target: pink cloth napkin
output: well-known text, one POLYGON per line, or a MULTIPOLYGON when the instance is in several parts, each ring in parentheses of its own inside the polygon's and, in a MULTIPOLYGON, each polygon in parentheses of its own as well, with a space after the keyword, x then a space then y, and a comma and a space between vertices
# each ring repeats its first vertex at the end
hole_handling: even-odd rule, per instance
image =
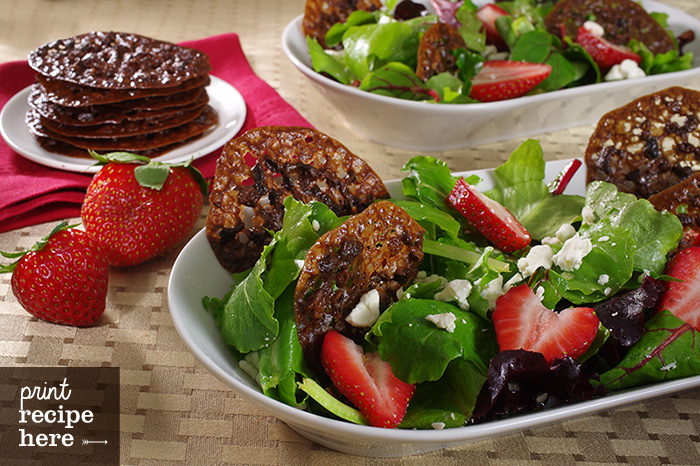
MULTIPOLYGON (((16 154, 0 137, 0 233, 29 225, 78 217, 86 189, 91 179, 91 175, 64 171, 40 165, 16 154)), ((311 126, 297 111, 280 97, 278 93, 253 72, 243 52, 237 34, 230 33, 181 44, 206 52, 210 57, 212 67, 211 74, 232 84, 243 97, 247 105, 247 118, 239 134, 254 127, 272 125, 286 125, 311 126)), ((4 106, 11 97, 34 81, 34 73, 24 60, 0 64, 0 108, 4 106)), ((213 177, 217 158, 221 152, 220 148, 194 162, 207 179, 213 177)))

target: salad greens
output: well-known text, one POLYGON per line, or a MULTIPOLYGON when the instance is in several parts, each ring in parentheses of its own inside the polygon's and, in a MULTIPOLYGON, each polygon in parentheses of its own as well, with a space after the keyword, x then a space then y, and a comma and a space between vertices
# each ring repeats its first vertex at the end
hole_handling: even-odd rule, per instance
MULTIPOLYGON (((457 49, 454 53, 458 67, 458 73, 442 72, 423 82, 415 73, 420 38, 431 25, 446 19, 433 12, 409 19, 398 19, 392 14, 395 1, 388 2, 385 8, 373 12, 353 11, 344 23, 338 23, 332 26, 325 37, 326 49, 313 37, 307 37, 307 43, 314 70, 327 75, 343 84, 355 86, 364 91, 411 100, 419 100, 440 103, 472 103, 477 101, 470 98, 471 80, 494 51, 486 43, 486 34, 477 15, 477 7, 472 0, 465 0, 455 11, 451 23, 456 24, 466 47, 457 49)), ((605 78, 591 55, 569 37, 560 38, 548 32, 543 20, 554 4, 553 0, 512 0, 497 3, 510 14, 496 18, 495 26, 509 49, 505 52, 508 60, 550 64, 552 73, 530 93, 539 93, 603 82, 605 78)), ((684 70, 692 68, 693 53, 681 54, 678 49, 655 55, 641 42, 633 39, 628 46, 643 59, 639 67, 648 75, 684 70)), ((662 13, 649 13, 668 31, 667 15, 662 13)), ((448 11, 455 10, 454 4, 450 4, 448 11)), ((434 3, 443 3, 448 0, 441 0, 434 3)))
MULTIPOLYGON (((666 312, 650 315, 659 294, 650 292, 645 284, 661 281, 667 256, 677 247, 683 229, 676 215, 655 211, 649 202, 617 191, 615 187, 602 181, 590 184, 585 195, 551 194, 545 179, 545 161, 538 141, 527 140, 512 153, 508 161, 494 171, 494 186, 484 194, 502 203, 533 232, 533 247, 510 255, 495 249, 444 201, 457 180, 444 163, 432 157, 416 156, 404 165, 402 184, 405 198, 393 200, 424 227, 424 256, 418 276, 365 334, 365 351, 377 351, 400 380, 417 385, 401 428, 429 428, 437 422, 449 428, 597 396, 619 389, 700 374, 698 336, 693 328, 666 312), (577 361, 567 357, 549 366, 541 354, 521 350, 500 352, 491 318, 496 298, 519 283, 526 283, 534 290, 541 290, 542 302, 554 311, 577 304, 600 309, 602 326, 590 350, 577 361), (572 239, 588 246, 577 267, 561 261, 526 272, 523 262, 535 245, 545 245, 560 253, 572 239), (444 329, 425 318, 437 314, 451 314, 454 318, 454 331, 444 329), (461 299, 440 294, 453 280, 460 280, 465 294, 461 299), (639 326, 636 337, 618 340, 619 329, 639 326), (568 239, 561 235, 562 225, 571 230, 568 239), (516 393, 507 389, 514 384, 523 388, 516 393), (617 350, 618 356, 611 359, 609 349, 617 350)), ((251 270, 235 276, 231 291, 223 298, 205 297, 203 303, 214 316, 224 338, 265 394, 287 404, 352 422, 367 423, 357 410, 328 394, 305 365, 296 333, 293 295, 306 250, 321 236, 344 221, 319 202, 303 203, 286 198, 284 223, 251 270)), ((483 181, 474 174, 465 179, 476 186, 483 181)))

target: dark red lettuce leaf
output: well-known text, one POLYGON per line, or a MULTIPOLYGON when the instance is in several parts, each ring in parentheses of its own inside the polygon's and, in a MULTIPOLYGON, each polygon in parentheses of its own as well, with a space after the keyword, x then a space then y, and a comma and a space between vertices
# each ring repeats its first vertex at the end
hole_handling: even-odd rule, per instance
POLYGON ((570 357, 556 360, 550 367, 542 354, 523 350, 509 350, 501 352, 490 361, 488 380, 478 397, 472 421, 474 423, 482 422, 524 412, 532 412, 576 401, 584 401, 604 394, 601 386, 595 387, 590 383, 595 374, 583 370, 583 366, 570 357))

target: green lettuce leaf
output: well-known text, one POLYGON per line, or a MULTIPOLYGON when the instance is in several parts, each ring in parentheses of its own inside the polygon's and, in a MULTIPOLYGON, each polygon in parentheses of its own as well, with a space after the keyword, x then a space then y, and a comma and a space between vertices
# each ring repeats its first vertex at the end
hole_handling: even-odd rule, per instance
POLYGON ((477 373, 486 376, 490 359, 498 352, 497 344, 493 327, 485 320, 473 313, 464 311, 451 304, 432 300, 412 299, 399 301, 385 311, 370 332, 378 341, 378 349, 380 357, 391 365, 393 373, 400 379, 408 383, 415 383, 438 380, 442 377, 450 361, 459 358, 472 362, 477 373), (429 315, 451 313, 456 317, 454 332, 450 332, 437 326, 425 318, 429 315))
POLYGON ((495 179, 495 189, 483 193, 505 206, 522 224, 535 240, 541 240, 545 237, 554 235, 562 224, 571 223, 580 215, 584 200, 581 196, 563 195, 552 196, 544 181, 545 171, 545 162, 542 150, 538 140, 526 140, 512 153, 507 162, 503 164, 494 171, 495 179))

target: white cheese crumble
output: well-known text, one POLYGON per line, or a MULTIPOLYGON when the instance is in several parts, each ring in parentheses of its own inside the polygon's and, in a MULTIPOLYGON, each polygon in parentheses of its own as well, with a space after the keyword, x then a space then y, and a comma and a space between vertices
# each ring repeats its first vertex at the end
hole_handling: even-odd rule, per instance
POLYGON ((480 296, 488 301, 489 305, 489 310, 494 310, 496 306, 496 302, 499 297, 505 293, 503 286, 503 276, 499 275, 498 277, 490 281, 480 292, 480 296))
POLYGON ((632 79, 645 77, 646 75, 645 71, 639 67, 639 65, 634 60, 626 59, 619 64, 613 65, 605 76, 605 81, 615 81, 627 79, 632 79))
POLYGON ((320 225, 319 223, 315 218, 312 222, 312 227, 314 230, 315 231, 319 231, 320 227, 320 225))
POLYGON ((380 302, 379 292, 374 288, 363 295, 358 303, 345 319, 349 323, 355 327, 365 328, 370 327, 376 322, 379 316, 380 312, 379 306, 380 302))
POLYGON ((553 256, 553 263, 563 270, 570 272, 576 270, 581 266, 583 259, 592 249, 592 243, 590 239, 577 234, 565 242, 559 252, 553 256))
POLYGON ((445 428, 445 423, 441 422, 433 422, 431 425, 432 428, 436 430, 441 430, 445 428))
POLYGON ((472 285, 470 281, 465 279, 458 279, 448 282, 443 290, 435 294, 434 299, 438 301, 447 302, 456 302, 462 310, 469 310, 469 304, 467 300, 472 288, 472 285))
POLYGON ((590 224, 594 223, 596 218, 593 209, 587 206, 584 206, 581 213, 583 222, 589 224, 590 224))
POLYGON ((536 289, 535 294, 541 302, 543 300, 545 291, 544 287, 540 286, 536 289))
POLYGON ((532 247, 526 256, 519 259, 517 263, 518 268, 523 277, 527 277, 533 274, 538 269, 541 267, 547 270, 551 268, 554 254, 550 246, 546 245, 539 245, 532 247))
POLYGON ((604 29, 601 25, 594 21, 584 21, 583 27, 593 34, 594 36, 599 37, 603 37, 604 35, 604 29))
POLYGON ((601 274, 598 279, 597 282, 600 286, 607 284, 609 281, 609 275, 605 274, 601 274))
POLYGON ((443 329, 450 333, 453 333, 456 327, 455 323, 456 321, 456 317, 453 313, 449 312, 448 313, 434 314, 427 315, 425 319, 436 325, 438 328, 443 329))

